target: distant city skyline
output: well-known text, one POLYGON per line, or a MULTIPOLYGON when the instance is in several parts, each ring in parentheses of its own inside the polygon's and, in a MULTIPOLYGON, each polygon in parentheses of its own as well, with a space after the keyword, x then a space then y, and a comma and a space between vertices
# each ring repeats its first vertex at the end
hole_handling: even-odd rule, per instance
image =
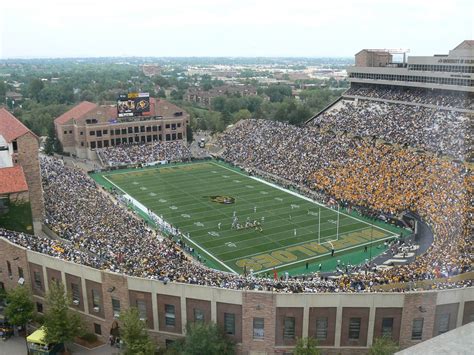
POLYGON ((448 52, 463 40, 473 38, 473 20, 474 6, 471 1, 464 0, 444 1, 421 1, 399 0, 391 2, 382 2, 374 0, 344 1, 338 0, 321 3, 314 1, 252 0, 176 0, 169 2, 149 2, 73 0, 69 1, 51 0, 18 0, 0 4, 0 59, 15 58, 115 57, 128 56, 183 57, 195 56, 224 57, 351 57, 362 48, 410 48, 410 55, 430 55, 448 52))

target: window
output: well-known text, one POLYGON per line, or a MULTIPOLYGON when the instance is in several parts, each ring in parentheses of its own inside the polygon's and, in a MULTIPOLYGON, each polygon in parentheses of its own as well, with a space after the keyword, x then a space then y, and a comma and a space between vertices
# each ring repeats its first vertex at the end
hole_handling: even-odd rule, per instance
POLYGON ((80 135, 83 135, 84 132, 82 131, 81 130, 80 135))
POLYGON ((393 325, 393 318, 383 318, 382 321, 382 330, 381 335, 384 337, 392 337, 393 325))
POLYGON ((91 131, 88 133, 92 136, 95 136, 95 131, 91 131))
POLYGON ((166 141, 170 141, 171 137, 170 134, 166 134, 166 141))
POLYGON ((17 152, 18 148, 18 145, 16 140, 12 142, 13 151, 16 152, 17 152))
POLYGON ((39 302, 36 302, 36 308, 38 313, 43 313, 43 304, 39 302))
MULTIPOLYGON (((104 134, 108 134, 108 130, 106 129, 104 129, 102 133, 104 134)), ((112 132, 112 131, 111 130, 111 132, 112 132)))
POLYGON ((128 133, 133 133, 133 128, 132 127, 128 127, 128 133))
POLYGON ((11 264, 8 260, 7 262, 7 265, 8 275, 11 279, 12 277, 12 271, 11 264))
POLYGON ((96 147, 96 143, 97 142, 93 141, 89 144, 91 144, 91 149, 95 149, 96 147))
POLYGON ((412 340, 421 340, 422 338, 423 322, 423 318, 418 318, 413 320, 412 329, 412 340))
POLYGON ((69 130, 69 133, 72 134, 72 130, 69 130))
POLYGON ((102 141, 97 141, 97 146, 98 148, 102 148, 102 141))
POLYGON ((224 313, 224 330, 226 334, 231 335, 235 335, 235 314, 231 313, 224 313))
POLYGON ((153 126, 152 128, 153 132, 157 132, 158 129, 157 126, 153 126))
POLYGON ((438 335, 442 334, 448 331, 449 331, 449 326, 450 314, 448 313, 446 314, 441 314, 438 321, 438 335))
POLYGON ((172 133, 172 140, 175 141, 176 139, 176 133, 172 133))
POLYGON ((174 327, 175 325, 175 306, 166 304, 165 307, 165 325, 167 326, 174 327))
MULTIPOLYGON (((115 135, 120 135, 120 131, 121 133, 120 129, 115 129, 115 135)), ((126 132, 125 128, 124 130, 123 128, 122 133, 125 134, 126 132)))
MULTIPOLYGON (((123 128, 122 127, 121 132, 122 135, 127 134, 127 129, 125 128, 123 128)), ((128 129, 131 130, 131 128, 128 129)), ((130 131, 129 133, 131 133, 130 131)))
POLYGON ((197 322, 204 322, 204 312, 202 310, 198 309, 194 309, 194 321, 197 322))
POLYGON ((136 304, 139 314, 140 320, 145 320, 147 319, 147 315, 146 304, 144 300, 136 300, 136 304))
POLYGON ((176 125, 174 122, 172 125, 171 123, 171 128, 172 130, 176 130, 176 125))
POLYGON ((325 340, 327 339, 328 329, 328 318, 326 317, 321 317, 316 319, 316 339, 321 340, 325 340))
POLYGON ((177 126, 179 129, 181 127, 181 123, 178 123, 177 126))
POLYGON ((350 318, 349 327, 349 339, 354 340, 358 340, 360 335, 361 318, 350 318))
POLYGON ((171 128, 170 127, 170 124, 166 124, 165 127, 167 129, 171 128))
POLYGON ((264 337, 264 318, 253 318, 253 338, 256 339, 263 339, 264 337))
POLYGON ((24 273, 22 268, 20 267, 18 267, 18 272, 19 278, 24 278, 24 273))
POLYGON ((79 304, 80 300, 80 290, 79 285, 75 283, 71 283, 71 289, 73 304, 79 304))
POLYGON ((96 323, 94 323, 94 330, 95 334, 101 335, 101 325, 96 323))
MULTIPOLYGON (((92 301, 93 307, 98 309, 100 305, 100 296, 98 290, 94 289, 93 288, 91 292, 92 294, 92 301)), ((95 309, 94 311, 96 311, 95 309)))
POLYGON ((67 131, 65 129, 64 134, 67 134, 67 131))
POLYGON ((284 325, 283 338, 286 339, 294 339, 295 337, 295 318, 293 317, 285 317, 284 321, 284 325))
POLYGON ((178 133, 178 138, 180 141, 183 137, 182 138, 182 133, 178 133))
POLYGON ((147 126, 146 128, 146 132, 151 132, 152 127, 151 126, 147 126))
POLYGON ((140 126, 140 132, 143 132, 141 133, 145 132, 145 126, 140 126))
POLYGON ((120 300, 113 297, 112 298, 112 303, 113 315, 116 319, 117 318, 120 316, 121 307, 120 309, 120 300))
POLYGON ((84 146, 84 142, 81 142, 81 147, 83 147, 84 146))
POLYGON ((96 135, 98 137, 102 137, 102 131, 101 130, 97 130, 96 135))
POLYGON ((35 271, 34 270, 33 276, 34 274, 34 285, 36 289, 41 290, 42 290, 42 286, 41 275, 39 272, 35 271))
POLYGON ((134 131, 135 133, 139 133, 139 128, 137 125, 135 128, 134 126, 134 131))

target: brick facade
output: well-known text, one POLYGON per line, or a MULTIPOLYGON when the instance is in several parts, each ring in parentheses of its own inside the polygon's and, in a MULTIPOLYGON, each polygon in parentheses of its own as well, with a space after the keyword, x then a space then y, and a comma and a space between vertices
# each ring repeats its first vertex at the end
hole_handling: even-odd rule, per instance
POLYGON ((383 318, 393 318, 392 337, 400 340, 401 349, 421 341, 411 340, 413 319, 423 318, 422 340, 429 339, 441 330, 445 331, 455 328, 461 315, 463 323, 470 322, 474 313, 474 292, 472 288, 438 291, 380 294, 336 294, 332 295, 320 294, 299 295, 249 291, 244 292, 182 284, 169 283, 165 286, 162 282, 129 277, 105 271, 99 271, 29 251, 0 239, 0 282, 7 290, 17 286, 21 272, 25 278, 25 287, 32 287, 34 300, 47 310, 44 298, 46 291, 54 280, 64 281, 67 291, 72 295, 72 283, 78 286, 77 296, 79 303, 71 306, 83 317, 87 330, 91 332, 97 331, 103 341, 107 340, 112 324, 116 320, 111 299, 119 300, 120 311, 136 305, 138 300, 144 300, 147 326, 151 337, 161 346, 184 336, 184 323, 193 321, 197 309, 202 311, 203 321, 207 322, 214 316, 218 325, 225 327, 225 313, 231 314, 227 318, 227 328, 229 335, 237 344, 237 354, 280 354, 291 352, 295 342, 287 334, 284 338, 285 318, 294 318, 294 337, 310 336, 316 337, 317 317, 327 319, 327 338, 318 342, 325 354, 367 354, 370 339, 375 339, 381 335, 383 318), (349 333, 351 318, 361 319, 358 338, 352 340, 349 333), (263 337, 254 336, 254 317, 263 319, 263 337), (92 290, 96 291, 99 310, 94 312, 92 290), (166 305, 174 306, 173 315, 167 315, 166 305), (336 319, 340 319, 340 327, 336 325, 336 319))
POLYGON ((242 351, 244 354, 252 352, 256 354, 259 353, 263 354, 272 352, 269 351, 275 347, 276 312, 275 295, 266 293, 243 292, 242 297, 242 351), (264 322, 264 335, 263 339, 255 339, 254 334, 254 318, 263 318, 264 322))
POLYGON ((24 171, 25 176, 29 191, 29 196, 31 205, 33 221, 35 226, 35 232, 41 222, 42 222, 44 214, 44 207, 42 186, 40 169, 38 153, 39 149, 39 143, 37 137, 30 132, 29 132, 16 139, 17 145, 17 151, 13 156, 15 165, 21 165, 24 171))
POLYGON ((405 348, 414 345, 424 340, 431 338, 433 331, 436 308, 436 303, 437 293, 406 293, 404 300, 404 305, 402 315, 400 338, 400 347, 405 348), (413 319, 423 319, 422 340, 412 340, 413 319))

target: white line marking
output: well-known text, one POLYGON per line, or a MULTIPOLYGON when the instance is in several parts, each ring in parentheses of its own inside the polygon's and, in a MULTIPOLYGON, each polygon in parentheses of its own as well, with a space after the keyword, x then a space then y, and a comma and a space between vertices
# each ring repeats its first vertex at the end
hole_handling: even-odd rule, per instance
MULTIPOLYGON (((185 234, 180 235, 187 240, 192 244, 196 246, 209 256, 214 260, 234 274, 238 274, 237 272, 211 254, 204 248, 203 248, 197 243, 188 238, 185 234)), ((104 174, 103 177, 105 179, 114 186, 128 196, 130 196, 133 204, 137 203, 136 207, 141 208, 142 212, 147 213, 147 210, 145 206, 140 203, 132 197, 123 189, 119 187, 105 176, 104 174)))

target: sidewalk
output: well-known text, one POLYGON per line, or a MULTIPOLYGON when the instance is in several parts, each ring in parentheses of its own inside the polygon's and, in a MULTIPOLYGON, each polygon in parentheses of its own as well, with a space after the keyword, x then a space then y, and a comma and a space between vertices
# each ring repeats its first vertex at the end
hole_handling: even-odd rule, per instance
MULTIPOLYGON (((0 355, 27 355, 26 343, 24 338, 18 337, 13 337, 8 340, 4 341, 0 341, 0 355)), ((88 349, 76 344, 72 344, 69 348, 74 355, 119 355, 119 349, 113 348, 107 344, 103 345, 91 350, 88 349)))

